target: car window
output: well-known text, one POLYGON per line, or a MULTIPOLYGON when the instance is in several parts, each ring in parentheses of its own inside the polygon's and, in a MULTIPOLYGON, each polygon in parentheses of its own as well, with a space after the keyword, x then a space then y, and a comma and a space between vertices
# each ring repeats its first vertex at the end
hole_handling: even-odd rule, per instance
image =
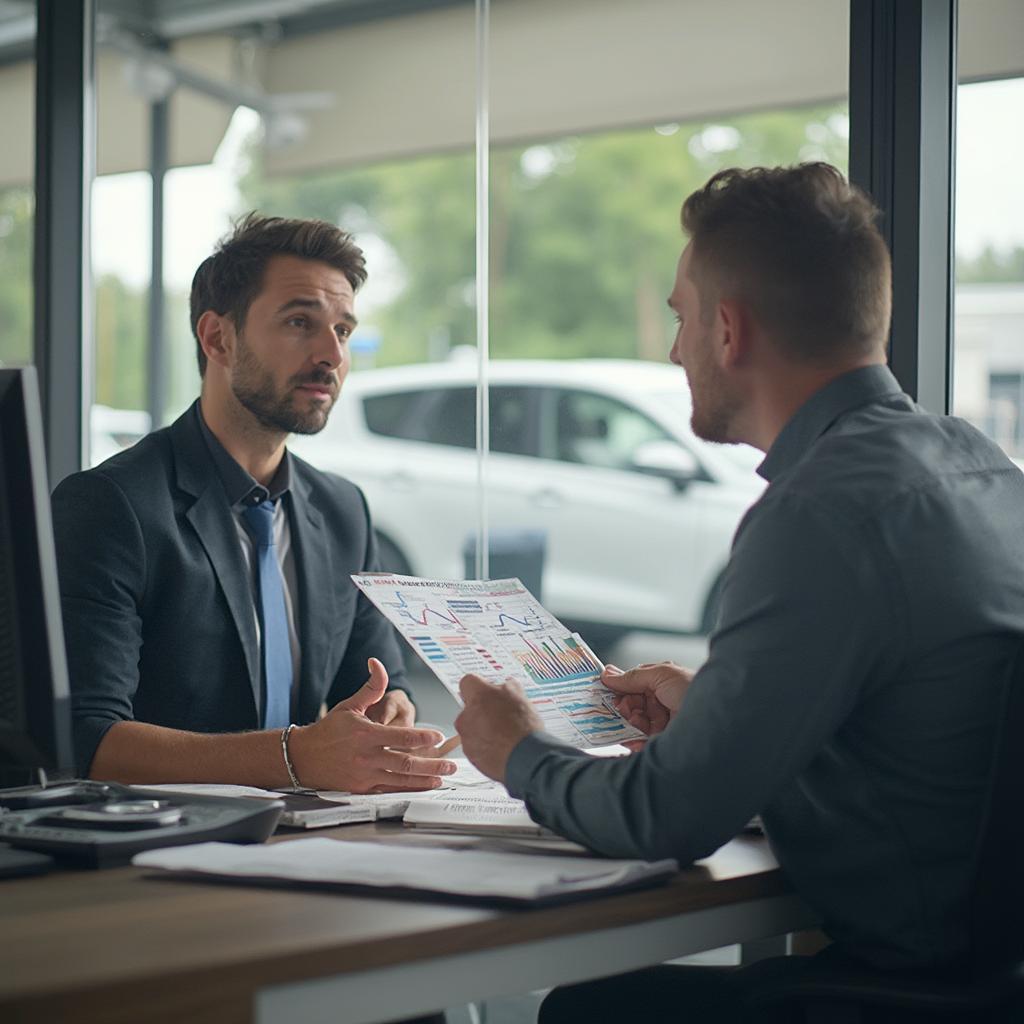
POLYGON ((367 428, 372 433, 384 436, 406 439, 411 439, 405 424, 412 406, 423 397, 423 391, 403 391, 398 393, 368 395, 363 400, 363 411, 367 428))
MULTIPOLYGON (((462 387, 424 389, 368 396, 364 401, 364 411, 367 427, 372 433, 395 438, 472 449, 476 443, 476 388, 462 387)), ((490 390, 491 451, 529 456, 536 453, 535 432, 532 425, 531 414, 533 389, 511 386, 492 386, 490 390)))
POLYGON ((638 410, 618 400, 592 392, 563 390, 558 393, 554 419, 554 436, 547 439, 546 454, 561 461, 608 468, 627 469, 632 463, 632 455, 639 445, 652 441, 676 441, 673 437, 658 424, 638 410))

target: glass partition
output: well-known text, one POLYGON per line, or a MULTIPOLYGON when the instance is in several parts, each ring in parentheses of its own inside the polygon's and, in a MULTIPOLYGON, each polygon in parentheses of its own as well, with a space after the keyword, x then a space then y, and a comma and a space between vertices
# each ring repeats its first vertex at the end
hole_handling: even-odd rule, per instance
POLYGON ((955 320, 953 344, 953 411, 973 422, 1016 460, 1024 460, 1024 205, 1020 201, 1019 170, 1024 160, 1024 138, 1018 128, 1024 103, 1024 10, 1020 6, 965 0, 960 4, 960 82, 957 99, 956 260, 955 320))

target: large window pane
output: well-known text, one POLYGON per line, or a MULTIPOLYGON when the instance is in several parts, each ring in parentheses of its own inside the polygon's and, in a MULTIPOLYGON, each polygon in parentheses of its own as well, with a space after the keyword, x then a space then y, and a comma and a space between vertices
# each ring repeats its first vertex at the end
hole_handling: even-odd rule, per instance
POLYGON ((957 138, 956 269, 953 411, 971 420, 1016 459, 1024 459, 1024 206, 1020 199, 1020 168, 1024 161, 1024 138, 1018 128, 1024 104, 1024 8, 1018 5, 966 0, 960 6, 960 85, 958 89, 957 138))
POLYGON ((0 365, 26 364, 33 360, 33 293, 32 270, 34 194, 33 189, 35 89, 35 65, 30 56, 35 36, 34 17, 30 6, 10 4, 0 9, 0 25, 5 41, 0 69, 0 119, 4 132, 4 144, 0 154, 0 365))
POLYGON ((703 658, 703 640, 672 639, 670 634, 702 636, 714 621, 719 581, 740 516, 761 491, 754 455, 700 442, 690 431, 685 375, 666 363, 674 328, 665 305, 683 239, 678 222, 681 201, 719 168, 824 159, 846 168, 848 4, 684 4, 647 0, 629 5, 605 1, 561 4, 559 18, 547 18, 544 5, 527 1, 495 5, 491 183, 491 347, 493 380, 507 386, 521 378, 538 381, 542 448, 534 466, 492 463, 491 520, 496 527, 530 527, 547 534, 544 601, 612 658, 628 662, 663 655, 692 663, 703 658), (530 74, 522 75, 522 53, 530 53, 530 74))

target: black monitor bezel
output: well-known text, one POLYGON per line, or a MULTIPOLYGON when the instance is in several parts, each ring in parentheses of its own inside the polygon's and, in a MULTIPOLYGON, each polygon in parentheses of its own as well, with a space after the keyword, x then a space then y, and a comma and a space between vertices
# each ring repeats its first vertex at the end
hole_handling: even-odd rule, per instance
POLYGON ((0 718, 0 771, 7 773, 15 769, 69 770, 73 768, 69 687, 48 486, 38 383, 34 367, 0 369, 0 491, 5 496, 9 538, 0 538, 10 559, 14 591, 11 605, 15 610, 14 630, 17 642, 14 670, 17 678, 10 681, 21 700, 16 722, 0 718))

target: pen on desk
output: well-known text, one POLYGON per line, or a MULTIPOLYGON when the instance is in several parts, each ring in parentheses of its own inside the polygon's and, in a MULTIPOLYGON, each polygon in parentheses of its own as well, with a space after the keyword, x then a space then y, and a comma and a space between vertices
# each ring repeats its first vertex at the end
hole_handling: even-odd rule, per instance
POLYGON ((436 756, 443 757, 459 746, 461 742, 461 738, 457 733, 435 748, 436 756))

